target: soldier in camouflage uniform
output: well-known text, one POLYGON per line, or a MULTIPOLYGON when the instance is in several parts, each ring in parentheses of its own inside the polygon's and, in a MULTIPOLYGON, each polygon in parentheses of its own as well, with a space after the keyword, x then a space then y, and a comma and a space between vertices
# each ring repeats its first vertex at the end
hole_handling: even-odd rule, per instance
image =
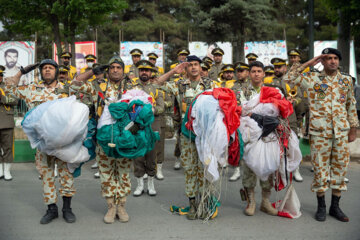
MULTIPOLYGON (((48 207, 47 213, 42 218, 40 222, 42 224, 46 224, 58 217, 57 198, 55 183, 54 168, 55 162, 58 166, 60 187, 59 192, 63 199, 63 216, 66 222, 70 223, 75 222, 76 218, 71 209, 71 200, 76 191, 73 185, 74 180, 72 175, 67 168, 67 164, 53 156, 49 156, 44 153, 37 151, 36 160, 39 164, 42 177, 44 202, 48 207)), ((19 81, 22 75, 34 70, 39 64, 30 65, 25 68, 21 68, 21 71, 9 80, 13 86, 8 86, 7 90, 12 94, 25 101, 29 109, 31 109, 45 102, 65 97, 68 97, 68 90, 65 90, 63 85, 58 82, 58 77, 59 71, 57 63, 50 59, 45 59, 40 63, 39 67, 41 74, 42 82, 17 87, 19 81)))
POLYGON ((210 66, 208 63, 203 61, 201 64, 201 70, 202 68, 201 73, 201 77, 207 77, 209 76, 209 72, 210 66))
POLYGON ((316 57, 301 65, 297 63, 292 66, 289 72, 285 75, 284 80, 305 89, 309 98, 310 110, 310 118, 309 131, 310 137, 311 159, 314 169, 314 177, 311 189, 317 193, 318 208, 314 218, 319 221, 325 221, 326 217, 325 192, 330 188, 332 189, 332 196, 330 210, 330 215, 341 221, 347 222, 349 219, 342 211, 339 207, 339 202, 341 195, 341 191, 348 190, 344 179, 346 175, 349 162, 349 151, 348 142, 353 142, 356 138, 356 129, 359 125, 356 110, 356 102, 354 98, 353 86, 352 81, 350 76, 340 73, 338 69, 341 58, 341 53, 337 49, 327 48, 322 51, 322 55, 316 57), (311 67, 320 62, 324 65, 324 69, 321 73, 315 72, 303 72, 306 67, 311 67), (328 176, 330 176, 330 180, 328 183, 328 176))
MULTIPOLYGON (((212 81, 208 78, 202 78, 200 74, 201 70, 201 66, 200 65, 202 61, 196 56, 187 56, 187 62, 177 66, 177 67, 165 74, 158 79, 159 84, 163 84, 168 79, 175 74, 182 71, 186 66, 186 71, 188 78, 182 78, 177 83, 177 88, 174 89, 176 99, 179 104, 179 110, 177 114, 183 118, 187 108, 191 103, 196 95, 207 89, 212 89, 212 81)), ((192 220, 197 218, 197 209, 196 196, 201 193, 201 189, 203 186, 204 176, 204 172, 202 164, 199 159, 195 143, 182 134, 180 135, 181 155, 181 160, 185 175, 185 191, 190 203, 190 209, 187 218, 192 220)))
POLYGON ((225 65, 222 63, 224 52, 221 48, 214 48, 211 53, 213 56, 215 64, 213 64, 209 73, 209 78, 214 81, 218 81, 219 82, 218 78, 222 68, 225 65))
POLYGON ((134 49, 130 51, 130 56, 131 54, 133 64, 131 65, 127 65, 126 64, 124 73, 131 79, 135 78, 139 78, 139 72, 136 66, 137 62, 140 61, 141 57, 143 54, 143 52, 139 49, 134 49))
MULTIPOLYGON (((156 85, 152 84, 150 80, 153 71, 155 66, 150 62, 146 60, 141 60, 135 65, 139 70, 140 77, 132 79, 129 89, 138 89, 142 90, 148 94, 152 97, 154 101, 153 110, 155 119, 152 125, 152 129, 157 132, 161 135, 161 127, 162 115, 164 111, 164 99, 162 91, 157 89, 156 85)), ((156 160, 157 150, 160 150, 159 143, 152 151, 148 152, 145 156, 134 159, 134 174, 137 179, 137 186, 134 192, 133 196, 140 196, 144 191, 144 183, 143 178, 146 172, 148 176, 148 193, 150 196, 154 196, 157 194, 154 186, 154 179, 156 172, 156 160)))
MULTIPOLYGON (((240 101, 247 101, 254 97, 256 94, 260 93, 261 89, 263 85, 263 79, 265 75, 264 71, 264 67, 262 63, 257 61, 253 61, 249 66, 250 74, 249 74, 251 81, 249 86, 241 95, 240 101)), ((244 163, 243 170, 243 175, 242 182, 247 194, 248 204, 244 212, 246 215, 251 216, 255 214, 256 205, 255 198, 255 194, 254 190, 256 186, 257 178, 256 174, 244 163)), ((276 216, 278 212, 275 208, 273 208, 269 200, 271 194, 271 190, 273 186, 273 177, 274 176, 270 175, 269 179, 265 181, 260 180, 260 185, 262 189, 262 200, 260 210, 270 215, 276 216)))
POLYGON ((11 165, 13 161, 13 155, 14 133, 14 126, 15 128, 14 119, 14 106, 16 106, 18 102, 18 99, 12 95, 8 94, 5 94, 4 87, 5 89, 5 83, 3 82, 3 78, 5 67, 0 64, 0 147, 3 153, 0 152, 0 179, 4 178, 7 182, 8 181, 12 180, 12 176, 10 172, 11 165))
MULTIPOLYGON (((298 134, 300 127, 300 123, 304 114, 304 109, 303 92, 301 88, 296 86, 291 86, 283 81, 282 80, 283 76, 286 74, 287 70, 286 60, 279 58, 274 58, 270 60, 274 67, 274 72, 275 76, 272 81, 277 86, 281 87, 285 93, 288 100, 292 102, 293 106, 294 112, 290 117, 289 115, 289 121, 291 129, 297 134, 298 134)), ((294 180, 298 182, 302 182, 303 180, 298 167, 293 173, 294 180)))
MULTIPOLYGON (((126 200, 131 191, 130 173, 131 159, 123 158, 115 158, 107 156, 98 144, 96 151, 100 176, 102 197, 106 198, 108 206, 108 210, 104 217, 104 223, 113 223, 117 214, 117 216, 121 222, 129 222, 129 217, 125 209, 126 200)), ((98 95, 98 92, 102 93, 105 99, 110 102, 116 101, 120 99, 123 93, 128 87, 130 80, 125 76, 123 71, 124 67, 124 63, 120 57, 114 56, 109 60, 108 65, 102 65, 80 75, 71 83, 71 90, 89 94, 91 95, 94 101, 96 118, 100 118, 106 102, 98 95), (107 68, 108 81, 100 82, 87 82, 93 75, 98 75, 106 70, 107 68)))

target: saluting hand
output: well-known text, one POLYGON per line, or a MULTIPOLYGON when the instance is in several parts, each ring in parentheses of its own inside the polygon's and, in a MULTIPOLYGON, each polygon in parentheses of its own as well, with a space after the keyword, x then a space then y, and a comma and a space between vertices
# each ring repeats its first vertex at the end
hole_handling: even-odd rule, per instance
POLYGON ((95 74, 93 75, 98 75, 103 73, 109 66, 110 65, 103 65, 96 67, 92 69, 92 72, 95 74))
POLYGON ((28 73, 32 71, 37 68, 40 64, 41 63, 34 63, 36 64, 32 64, 28 65, 24 68, 21 66, 20 70, 23 75, 28 73))
POLYGON ((182 74, 180 73, 184 72, 185 68, 187 67, 189 63, 188 62, 184 62, 182 63, 177 65, 174 69, 175 74, 182 74))

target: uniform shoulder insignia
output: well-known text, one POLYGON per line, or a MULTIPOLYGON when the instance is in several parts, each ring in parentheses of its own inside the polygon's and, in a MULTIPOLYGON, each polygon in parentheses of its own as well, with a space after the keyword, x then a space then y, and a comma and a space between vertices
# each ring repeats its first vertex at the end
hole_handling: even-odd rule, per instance
POLYGON ((104 92, 106 90, 107 84, 108 83, 100 83, 99 85, 101 90, 104 92))

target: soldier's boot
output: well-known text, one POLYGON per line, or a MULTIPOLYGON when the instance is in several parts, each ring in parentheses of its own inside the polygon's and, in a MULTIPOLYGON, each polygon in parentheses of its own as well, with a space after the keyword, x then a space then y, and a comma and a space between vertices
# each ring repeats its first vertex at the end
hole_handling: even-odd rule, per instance
POLYGON ((136 178, 137 180, 137 186, 133 194, 133 196, 137 197, 142 195, 144 191, 144 184, 143 177, 139 177, 141 178, 136 178))
POLYGON ((143 176, 143 180, 147 180, 148 176, 148 174, 146 172, 143 176))
POLYGON ((297 182, 303 182, 303 178, 300 173, 299 168, 299 166, 293 173, 294 180, 297 182))
POLYGON ((106 197, 106 199, 108 206, 108 210, 104 217, 104 222, 108 224, 110 224, 114 222, 115 221, 116 211, 116 207, 114 199, 114 197, 106 197))
POLYGON ((94 178, 100 178, 100 174, 98 170, 94 175, 94 178))
POLYGON ((229 181, 238 181, 236 180, 240 179, 241 174, 240 167, 236 167, 234 172, 233 174, 229 179, 229 181))
POLYGON ((316 214, 315 215, 315 219, 318 221, 325 221, 326 219, 326 208, 325 199, 325 195, 321 196, 317 196, 318 205, 316 214))
POLYGON ((262 201, 261 203, 260 210, 270 215, 277 216, 278 212, 278 210, 274 208, 269 200, 270 194, 271 196, 271 191, 269 190, 262 190, 262 201))
POLYGON ((157 193, 154 186, 154 177, 149 176, 148 179, 148 183, 147 181, 148 187, 148 194, 151 196, 156 196, 157 193))
POLYGON ((92 166, 91 164, 91 169, 97 169, 98 168, 98 164, 96 160, 95 162, 92 166))
POLYGON ((76 221, 76 217, 72 211, 71 206, 71 201, 72 197, 69 197, 63 196, 63 209, 62 207, 63 216, 64 220, 68 223, 72 223, 76 221))
POLYGON ((4 176, 4 166, 2 165, 4 165, 1 161, 0 163, 0 178, 1 180, 4 176))
POLYGON ((117 215, 119 219, 120 222, 128 222, 129 220, 129 216, 127 212, 126 211, 125 207, 126 201, 126 197, 122 197, 121 199, 120 197, 119 205, 117 207, 117 215))
POLYGON ((163 180, 164 178, 162 171, 162 164, 157 164, 157 169, 156 178, 159 180, 163 180))
POLYGON ((190 208, 187 215, 186 214, 187 218, 187 219, 191 220, 195 220, 197 217, 197 210, 196 199, 194 198, 189 198, 189 202, 190 208))
POLYGON ((349 218, 343 213, 339 206, 339 201, 341 197, 340 196, 332 195, 331 204, 329 212, 329 215, 334 217, 338 220, 344 222, 349 222, 349 218))
POLYGON ((10 171, 11 167, 11 163, 4 163, 4 180, 6 181, 10 181, 12 180, 12 176, 10 171))
POLYGON ((50 223, 53 219, 58 218, 58 208, 56 204, 54 202, 53 204, 49 204, 48 206, 48 210, 47 210, 45 215, 41 218, 40 223, 42 224, 46 224, 50 223))
POLYGON ((174 169, 177 170, 179 170, 181 168, 181 164, 180 159, 179 157, 176 157, 174 165, 174 169))
POLYGON ((248 199, 248 204, 245 210, 244 211, 245 215, 249 216, 253 216, 255 214, 256 204, 255 199, 255 195, 254 188, 246 188, 247 195, 248 199))

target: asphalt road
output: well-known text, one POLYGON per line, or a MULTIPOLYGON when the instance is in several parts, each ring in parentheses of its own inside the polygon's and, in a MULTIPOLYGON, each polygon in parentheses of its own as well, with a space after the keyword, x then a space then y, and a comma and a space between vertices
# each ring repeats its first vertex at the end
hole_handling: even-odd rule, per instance
MULTIPOLYGON (((164 166, 165 181, 156 181, 157 197, 151 197, 146 195, 136 198, 129 196, 126 208, 131 220, 127 223, 116 222, 110 225, 103 223, 103 217, 107 209, 105 200, 101 197, 99 180, 93 178, 94 170, 90 169, 91 163, 84 165, 82 175, 74 182, 78 192, 73 199, 72 208, 78 220, 73 224, 66 223, 61 216, 48 225, 41 225, 39 222, 46 209, 42 199, 42 187, 33 163, 18 163, 13 166, 13 181, 7 182, 0 180, 0 240, 27 239, 64 239, 68 240, 77 239, 197 239, 332 239, 360 239, 360 163, 355 161, 351 163, 348 176, 350 180, 348 191, 344 193, 341 202, 342 209, 350 218, 350 223, 342 223, 329 216, 325 222, 316 222, 313 217, 316 210, 316 196, 309 190, 312 177, 309 163, 305 162, 300 169, 305 181, 294 185, 302 205, 302 216, 297 219, 289 219, 267 215, 259 211, 259 207, 261 199, 259 186, 256 190, 257 210, 255 216, 249 217, 242 213, 247 204, 240 200, 239 192, 241 181, 231 183, 224 180, 222 187, 222 199, 218 217, 214 220, 204 223, 200 220, 188 221, 186 217, 172 214, 169 210, 170 205, 187 205, 188 201, 184 193, 184 179, 182 170, 178 171, 173 170, 173 141, 166 141, 166 162, 164 166)), ((280 199, 284 193, 276 194, 273 190, 272 201, 280 199)), ((330 207, 330 191, 326 196, 327 207, 330 207)), ((134 191, 136 179, 132 178, 134 191)), ((61 210, 62 204, 61 199, 58 205, 61 210)), ((229 169, 228 176, 233 172, 229 169)))

